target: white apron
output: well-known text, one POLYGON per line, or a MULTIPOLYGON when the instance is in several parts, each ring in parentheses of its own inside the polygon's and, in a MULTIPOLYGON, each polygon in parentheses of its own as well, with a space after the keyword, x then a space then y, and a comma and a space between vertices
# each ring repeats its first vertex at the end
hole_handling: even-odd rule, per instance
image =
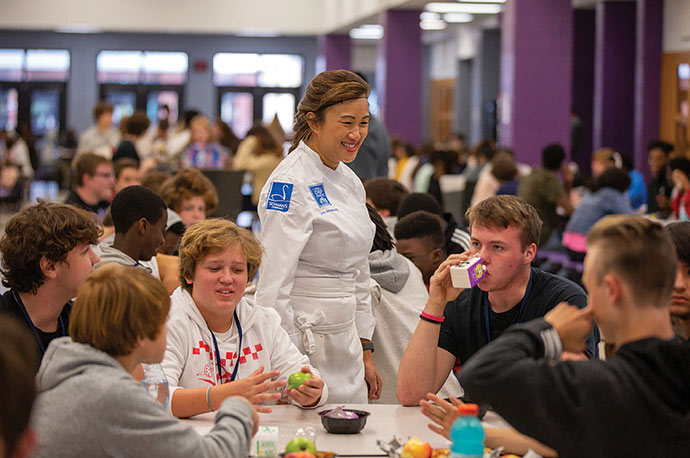
POLYGON ((297 278, 290 295, 295 313, 295 326, 297 330, 298 347, 301 352, 309 357, 312 365, 318 369, 329 388, 329 402, 352 403, 367 403, 367 388, 365 380, 361 342, 357 333, 354 314, 355 306, 354 283, 333 278, 301 279, 297 278), (323 310, 330 310, 327 315, 323 310))

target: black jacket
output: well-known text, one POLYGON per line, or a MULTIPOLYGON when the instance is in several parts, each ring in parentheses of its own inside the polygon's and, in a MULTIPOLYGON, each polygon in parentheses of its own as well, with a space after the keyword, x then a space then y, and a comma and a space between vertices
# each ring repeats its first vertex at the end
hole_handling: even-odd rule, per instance
POLYGON ((690 456, 690 344, 679 340, 644 339, 623 345, 610 361, 562 362, 553 365, 544 359, 545 346, 540 333, 551 327, 542 318, 527 323, 513 326, 498 339, 478 352, 462 369, 458 379, 469 397, 478 402, 488 403, 519 431, 557 450, 560 457, 654 457, 665 458, 690 456))

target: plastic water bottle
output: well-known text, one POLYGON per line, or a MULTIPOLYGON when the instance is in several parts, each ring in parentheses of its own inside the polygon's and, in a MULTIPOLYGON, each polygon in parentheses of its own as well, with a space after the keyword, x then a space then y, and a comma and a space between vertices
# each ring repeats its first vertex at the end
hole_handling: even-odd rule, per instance
POLYGON ((169 387, 167 379, 161 364, 149 364, 147 365, 142 365, 144 370, 144 378, 142 379, 142 383, 147 389, 149 393, 154 399, 166 408, 169 401, 169 387))
POLYGON ((450 431, 450 438, 452 442, 450 449, 450 458, 482 458, 484 453, 484 447, 483 443, 484 437, 484 432, 480 421, 477 416, 479 410, 477 404, 465 404, 458 406, 459 416, 453 424, 450 431))

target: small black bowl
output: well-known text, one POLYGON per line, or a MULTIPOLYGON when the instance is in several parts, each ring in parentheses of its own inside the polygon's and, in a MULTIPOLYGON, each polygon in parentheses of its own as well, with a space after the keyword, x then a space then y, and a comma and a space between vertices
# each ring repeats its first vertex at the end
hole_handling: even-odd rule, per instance
POLYGON ((342 409, 345 411, 353 412, 358 415, 358 419, 350 419, 332 418, 324 415, 328 413, 332 410, 324 410, 319 413, 323 425, 327 432, 335 434, 355 434, 360 432, 364 427, 370 412, 351 409, 342 409))

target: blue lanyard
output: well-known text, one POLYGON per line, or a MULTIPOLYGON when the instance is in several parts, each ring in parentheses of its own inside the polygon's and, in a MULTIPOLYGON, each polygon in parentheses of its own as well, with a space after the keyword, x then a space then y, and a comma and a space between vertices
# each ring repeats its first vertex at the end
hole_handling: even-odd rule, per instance
MULTIPOLYGON (((16 292, 17 291, 12 290, 13 295, 23 314, 32 331, 37 342, 42 355, 45 354, 46 349, 39 334, 37 329, 33 323, 20 297, 16 292)), ((60 326, 60 337, 66 336, 65 328, 63 320, 60 314, 58 317, 58 322, 60 326)))
MULTIPOLYGON (((237 360, 234 366, 233 372, 231 378, 231 382, 235 380, 238 371, 242 345, 242 339, 243 335, 242 328, 240 324, 236 310, 235 310, 233 314, 236 325, 238 329, 239 337, 239 342, 237 354, 237 360)), ((221 358, 220 357, 219 349, 216 338, 213 332, 209 328, 213 341, 215 353, 216 361, 220 383, 221 384, 223 383, 222 372, 221 358)))
MULTIPOLYGON (((484 313, 487 341, 491 343, 491 335, 489 315, 489 307, 488 292, 484 300, 484 313)), ((532 273, 530 270, 530 276, 526 290, 524 295, 520 303, 520 308, 518 316, 516 323, 520 323, 524 309, 525 302, 530 292, 532 284, 532 273)))

